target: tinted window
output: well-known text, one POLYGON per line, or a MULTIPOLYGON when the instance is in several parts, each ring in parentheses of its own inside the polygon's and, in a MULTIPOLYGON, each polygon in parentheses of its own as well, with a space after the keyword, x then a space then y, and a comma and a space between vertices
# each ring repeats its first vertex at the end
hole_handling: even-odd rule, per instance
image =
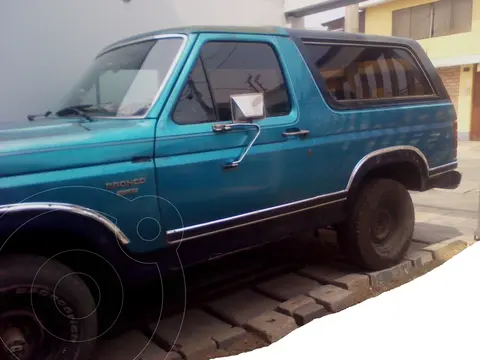
POLYGON ((173 115, 173 120, 179 124, 187 124, 209 122, 216 121, 217 119, 215 110, 201 59, 197 59, 195 66, 190 74, 175 108, 173 115))
POLYGON ((190 82, 185 85, 181 99, 177 105, 172 120, 182 124, 189 124, 216 121, 225 121, 232 120, 230 106, 229 95, 260 92, 264 94, 267 118, 289 114, 291 106, 286 85, 277 56, 272 47, 265 43, 235 42, 210 42, 203 46, 199 59, 189 78, 190 82))
POLYGON ((434 93, 427 79, 409 52, 403 49, 380 47, 348 46, 342 45, 325 45, 307 44, 307 48, 314 62, 314 66, 325 82, 328 90, 334 99, 339 101, 352 100, 376 100, 400 97, 409 97, 430 95, 434 93))

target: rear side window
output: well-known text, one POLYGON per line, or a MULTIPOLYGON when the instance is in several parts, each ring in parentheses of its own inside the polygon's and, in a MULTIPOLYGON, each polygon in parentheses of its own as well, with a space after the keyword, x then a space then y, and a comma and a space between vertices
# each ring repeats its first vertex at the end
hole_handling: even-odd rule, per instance
POLYGON ((336 102, 380 100, 383 104, 390 99, 392 103, 401 98, 412 98, 436 95, 423 71, 410 53, 402 48, 357 46, 353 45, 338 45, 305 43, 314 65, 315 70, 323 79, 329 93, 336 102))
POLYGON ((285 80, 275 51, 269 44, 257 42, 216 42, 208 42, 203 46, 196 64, 190 75, 187 83, 173 113, 172 118, 177 124, 193 124, 217 121, 228 121, 232 119, 230 107, 230 95, 248 93, 263 92, 267 117, 274 117, 290 114, 291 104, 285 80))

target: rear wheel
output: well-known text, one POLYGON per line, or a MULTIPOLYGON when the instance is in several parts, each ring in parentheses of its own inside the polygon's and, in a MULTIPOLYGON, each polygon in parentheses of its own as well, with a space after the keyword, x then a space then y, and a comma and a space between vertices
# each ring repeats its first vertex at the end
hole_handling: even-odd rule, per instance
POLYGON ((97 323, 96 306, 90 291, 78 274, 54 260, 36 256, 22 255, 11 255, 0 260, 0 339, 0 359, 17 360, 45 360, 50 359, 73 360, 81 360, 88 359, 94 346, 97 333, 97 323))
POLYGON ((371 180, 362 187, 352 206, 349 210, 347 219, 344 223, 336 225, 340 247, 350 260, 360 266, 369 270, 378 270, 395 265, 403 259, 410 246, 413 235, 415 219, 413 202, 407 189, 400 183, 394 180, 380 178, 371 180))

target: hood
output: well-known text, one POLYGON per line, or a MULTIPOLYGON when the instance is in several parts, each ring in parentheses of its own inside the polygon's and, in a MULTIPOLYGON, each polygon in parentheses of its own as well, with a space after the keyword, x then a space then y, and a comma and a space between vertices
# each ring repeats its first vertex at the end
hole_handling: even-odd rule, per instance
POLYGON ((151 119, 136 119, 132 120, 120 119, 103 119, 86 122, 82 119, 66 118, 54 118, 20 122, 6 122, 0 123, 0 176, 9 176, 88 166, 125 161, 137 156, 153 156, 153 138, 155 121, 151 119))
POLYGON ((76 120, 59 118, 50 119, 30 121, 22 120, 23 121, 0 122, 0 140, 2 144, 0 148, 0 152, 9 151, 13 148, 17 147, 25 151, 26 147, 41 147, 40 143, 26 142, 21 140, 29 139, 34 140, 45 140, 53 136, 81 134, 89 130, 77 118, 76 120), (8 148, 4 146, 8 144, 8 148))

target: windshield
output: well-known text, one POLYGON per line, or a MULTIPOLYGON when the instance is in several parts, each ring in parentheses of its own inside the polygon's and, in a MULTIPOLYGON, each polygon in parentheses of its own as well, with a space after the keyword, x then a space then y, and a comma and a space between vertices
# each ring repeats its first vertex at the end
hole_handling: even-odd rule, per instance
MULTIPOLYGON (((123 117, 144 116, 149 110, 156 98, 180 49, 184 39, 179 36, 145 41, 129 45, 109 51, 99 56, 82 78, 65 97, 58 109, 67 109, 72 108, 79 109, 89 116, 123 117)), ((57 110, 57 115, 61 116, 61 111, 57 110)))

